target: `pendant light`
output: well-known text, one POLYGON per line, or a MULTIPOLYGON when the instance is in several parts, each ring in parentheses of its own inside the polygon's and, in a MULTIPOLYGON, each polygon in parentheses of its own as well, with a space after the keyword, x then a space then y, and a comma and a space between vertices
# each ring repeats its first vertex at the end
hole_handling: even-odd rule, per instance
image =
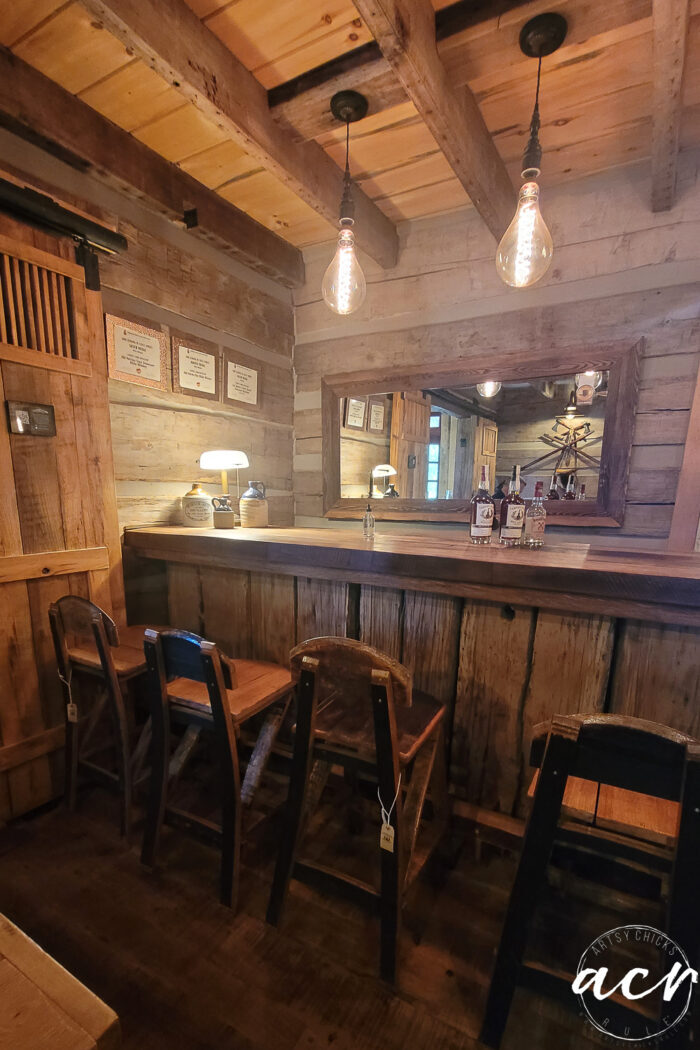
POLYGON ((530 125, 530 134, 524 155, 521 176, 524 181, 520 189, 516 214, 497 247, 496 266, 502 280, 511 287, 523 288, 531 286, 543 277, 551 263, 553 252, 552 238, 540 212, 538 181, 542 152, 539 140, 540 119, 539 99, 542 58, 554 52, 562 44, 567 32, 567 20, 559 13, 543 13, 527 22, 520 33, 520 47, 524 54, 538 59, 538 67, 535 103, 530 125))
POLYGON ((476 385, 477 392, 483 397, 488 398, 495 396, 501 390, 502 382, 494 381, 488 381, 476 385))
POLYGON ((366 295, 366 282, 356 254, 354 234, 352 230, 354 223, 354 203, 352 197, 352 182, 349 170, 349 129, 351 123, 361 119, 366 115, 368 107, 367 99, 358 92, 349 90, 336 93, 331 100, 330 107, 334 117, 346 123, 346 154, 343 195, 341 200, 339 219, 340 230, 336 253, 325 273, 322 284, 322 295, 328 306, 339 315, 348 315, 360 307, 366 295))

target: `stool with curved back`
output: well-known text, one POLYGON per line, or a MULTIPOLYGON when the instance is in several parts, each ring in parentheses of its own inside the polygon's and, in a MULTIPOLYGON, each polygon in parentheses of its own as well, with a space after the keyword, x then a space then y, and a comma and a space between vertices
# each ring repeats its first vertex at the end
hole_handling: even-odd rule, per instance
POLYGON ((253 799, 291 699, 292 687, 290 671, 276 664, 252 660, 229 659, 213 644, 190 632, 174 630, 146 630, 144 645, 147 664, 147 686, 152 720, 153 742, 150 792, 141 860, 151 868, 156 862, 162 827, 165 820, 202 830, 220 843, 222 851, 220 886, 220 902, 236 911, 238 893, 242 811, 253 799), (221 797, 221 825, 217 828, 212 822, 172 805, 168 798, 175 781, 180 778, 203 732, 213 733, 218 760, 221 797), (241 726, 257 715, 266 715, 241 782, 238 748, 238 737, 241 726), (174 724, 186 727, 173 752, 171 730, 174 724))
POLYGON ((145 625, 118 629, 113 620, 96 604, 80 596, 66 595, 51 605, 48 612, 66 710, 65 767, 65 793, 69 808, 75 810, 79 772, 85 773, 120 789, 121 798, 121 830, 128 842, 131 830, 133 786, 141 770, 148 742, 148 729, 143 732, 135 749, 131 747, 130 715, 125 702, 125 691, 146 672, 146 663, 143 647, 145 625), (106 708, 110 716, 116 759, 116 773, 92 761, 87 750, 106 708), (97 686, 98 696, 87 711, 86 684, 97 686), (80 679, 81 690, 73 688, 80 679))
POLYGON ((342 883, 365 900, 379 906, 381 927, 380 968, 384 980, 395 980, 400 919, 406 893, 439 842, 448 824, 444 729, 445 706, 413 691, 411 673, 400 663, 368 645, 348 638, 322 637, 301 642, 290 654, 292 674, 296 686, 297 718, 287 808, 266 920, 276 925, 280 920, 292 875, 316 882, 342 883), (296 858, 305 826, 322 793, 332 765, 336 765, 377 778, 384 814, 380 849, 380 821, 377 822, 377 850, 380 860, 379 888, 322 865, 296 858), (433 814, 424 843, 417 849, 421 819, 429 787, 433 814))
MULTIPOLYGON (((532 990, 559 996, 573 1008, 579 1003, 571 988, 572 976, 523 962, 539 887, 543 884, 554 848, 568 851, 570 865, 572 850, 599 857, 593 874, 602 880, 609 864, 626 867, 630 874, 641 864, 670 877, 670 892, 665 933, 684 950, 693 969, 700 967, 700 743, 664 726, 637 718, 612 715, 560 715, 535 728, 530 762, 539 767, 531 810, 499 944, 480 1037, 485 1046, 499 1048, 517 984, 524 983, 532 990), (575 812, 579 823, 560 819, 575 812), (651 830, 655 833, 646 840, 642 833, 651 830), (659 848, 659 842, 671 844, 665 849, 659 848), (653 819, 644 820, 645 809, 653 819)), ((610 999, 606 1008, 624 1024, 634 1018, 633 1009, 610 999)), ((692 1025, 679 1029, 672 1044, 674 1048, 687 1045, 692 1025)))

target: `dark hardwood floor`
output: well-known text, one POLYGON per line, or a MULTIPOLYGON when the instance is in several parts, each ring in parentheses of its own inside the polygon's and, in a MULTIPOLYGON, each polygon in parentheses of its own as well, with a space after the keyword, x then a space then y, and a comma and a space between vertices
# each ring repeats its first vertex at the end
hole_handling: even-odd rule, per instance
MULTIPOLYGON (((100 789, 86 789, 74 816, 59 807, 0 831, 0 909, 119 1013, 125 1050, 315 1050, 385 1050, 408 1047, 412 1050, 470 1050, 476 1046, 484 999, 514 864, 513 858, 487 849, 477 863, 472 842, 465 842, 456 863, 439 884, 424 883, 407 918, 396 990, 377 979, 377 921, 352 904, 294 882, 281 929, 269 927, 264 919, 279 824, 262 802, 246 841, 240 912, 234 917, 217 902, 218 852, 181 832, 165 829, 162 871, 154 875, 140 867, 137 846, 128 851, 118 838, 115 800, 100 789)), ((595 1044, 582 1018, 519 991, 503 1045, 504 1050, 587 1048, 595 1044)), ((555 893, 534 936, 574 960, 586 944, 568 906, 555 893)), ((332 804, 319 812, 311 835, 318 856, 323 832, 341 826, 332 804)), ((341 829, 349 864, 361 854, 361 839, 354 844, 341 829)), ((594 935, 612 926, 602 916, 593 924, 594 935)))

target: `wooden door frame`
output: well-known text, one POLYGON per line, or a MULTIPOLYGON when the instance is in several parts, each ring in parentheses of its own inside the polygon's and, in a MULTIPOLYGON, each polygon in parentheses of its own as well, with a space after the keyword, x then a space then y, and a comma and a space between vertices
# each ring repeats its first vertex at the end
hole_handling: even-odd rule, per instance
MULTIPOLYGON (((616 341, 597 346, 574 346, 555 353, 547 348, 504 351, 496 365, 485 361, 482 351, 467 351, 460 359, 409 367, 391 372, 381 368, 323 376, 321 385, 322 419, 323 510, 326 519, 355 520, 362 518, 367 499, 341 497, 340 460, 340 400, 350 395, 377 394, 392 390, 425 390, 453 385, 470 386, 493 377, 496 370, 501 381, 531 379, 536 375, 557 376, 588 370, 609 371, 608 405, 614 410, 607 410, 601 455, 601 467, 597 500, 584 502, 552 501, 547 504, 548 514, 556 526, 601 527, 620 528, 623 523, 639 382, 639 364, 643 348, 643 339, 631 344, 626 341, 616 341)), ((469 499, 435 500, 410 500, 399 498, 388 501, 378 500, 373 503, 373 514, 380 520, 440 522, 467 522, 470 514, 469 499)))

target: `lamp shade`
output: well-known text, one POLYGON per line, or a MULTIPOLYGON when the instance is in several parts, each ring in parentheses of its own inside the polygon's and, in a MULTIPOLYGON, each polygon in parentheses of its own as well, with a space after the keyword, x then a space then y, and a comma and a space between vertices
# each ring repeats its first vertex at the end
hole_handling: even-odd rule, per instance
POLYGON ((217 470, 222 471, 240 468, 245 468, 249 466, 249 461, 247 456, 244 452, 237 450, 210 450, 202 453, 199 461, 199 465, 202 470, 217 470))
POLYGON ((397 470, 390 464, 377 464, 372 470, 372 477, 387 477, 397 474, 397 470))

